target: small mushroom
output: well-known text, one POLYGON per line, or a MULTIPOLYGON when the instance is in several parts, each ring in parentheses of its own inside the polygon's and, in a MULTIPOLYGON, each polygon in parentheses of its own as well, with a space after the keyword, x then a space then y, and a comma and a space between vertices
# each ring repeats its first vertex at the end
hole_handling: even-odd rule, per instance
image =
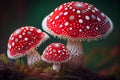
POLYGON ((43 19, 42 26, 45 31, 53 35, 54 36, 58 36, 56 37, 67 39, 67 47, 70 52, 72 55, 73 56, 69 62, 75 66, 75 68, 79 68, 82 64, 84 57, 83 58, 84 54, 82 47, 82 41, 86 40, 88 41, 92 40, 96 40, 96 39, 104 37, 108 35, 112 32, 113 28, 113 24, 110 18, 103 13, 94 6, 91 4, 83 2, 79 2, 71 1, 73 2, 68 2, 63 4, 58 7, 50 14, 43 19))
POLYGON ((66 62, 70 59, 70 54, 69 54, 67 49, 65 45, 61 43, 50 43, 52 44, 48 45, 44 51, 42 57, 41 55, 42 60, 48 62, 49 63, 53 63, 53 70, 59 71, 61 66, 61 63, 66 62))
POLYGON ((27 54, 27 59, 28 65, 30 65, 35 62, 41 60, 40 55, 35 49, 36 48, 44 41, 48 39, 49 38, 47 34, 41 31, 41 30, 31 26, 24 26, 26 27, 22 27, 18 29, 14 32, 12 33, 9 39, 8 43, 7 56, 11 59, 15 59, 19 57, 23 56, 27 54))

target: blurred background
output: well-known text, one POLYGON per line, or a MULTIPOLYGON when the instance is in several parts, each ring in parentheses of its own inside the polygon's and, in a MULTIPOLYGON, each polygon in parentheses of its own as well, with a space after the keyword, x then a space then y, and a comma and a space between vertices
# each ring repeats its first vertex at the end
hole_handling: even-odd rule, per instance
MULTIPOLYGON (((104 13, 110 17, 114 24, 114 29, 112 33, 108 36, 105 38, 95 41, 88 42, 86 41, 83 42, 83 46, 85 55, 85 59, 84 66, 91 70, 100 74, 101 75, 109 76, 113 76, 117 77, 120 76, 120 63, 119 59, 120 57, 120 11, 119 0, 82 0, 83 2, 87 2, 92 4, 95 6, 104 13)), ((72 0, 1 0, 0 3, 0 53, 5 53, 6 55, 7 48, 7 44, 9 37, 13 31, 15 31, 17 28, 28 25, 36 27, 41 29, 41 23, 44 17, 54 10, 55 8, 63 3, 70 1, 72 0)), ((50 36, 51 38, 41 45, 38 49, 41 55, 45 47, 49 44, 53 42, 61 42, 65 44, 66 42, 65 40, 61 40, 57 38, 50 36)), ((75 0, 78 1, 82 1, 80 0, 75 0)))

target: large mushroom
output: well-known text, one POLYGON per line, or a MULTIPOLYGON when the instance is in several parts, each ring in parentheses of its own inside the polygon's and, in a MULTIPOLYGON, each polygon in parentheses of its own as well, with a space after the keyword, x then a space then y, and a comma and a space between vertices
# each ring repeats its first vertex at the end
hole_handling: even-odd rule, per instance
POLYGON ((22 27, 18 29, 14 32, 12 33, 9 39, 8 43, 7 56, 11 59, 15 59, 19 57, 23 56, 27 54, 27 59, 28 65, 30 65, 37 61, 41 60, 40 55, 35 49, 44 41, 48 39, 49 38, 47 34, 41 31, 41 30, 31 26, 24 26, 26 27, 22 27))
POLYGON ((71 57, 70 54, 69 54, 67 49, 65 45, 61 43, 55 42, 57 43, 52 43, 46 47, 46 48, 43 53, 41 57, 43 61, 45 61, 49 63, 53 63, 53 70, 59 71, 61 66, 61 63, 67 62, 71 57))
POLYGON ((110 18, 103 13, 94 6, 91 4, 83 2, 77 2, 71 1, 73 2, 68 2, 61 5, 55 9, 52 13, 45 17, 42 23, 42 26, 45 31, 55 36, 59 36, 57 37, 67 39, 67 47, 69 51, 71 51, 72 56, 73 56, 69 62, 74 65, 75 68, 79 68, 82 64, 84 58, 83 57, 84 53, 83 52, 82 45, 82 41, 85 40, 96 40, 96 39, 104 37, 110 34, 113 29, 113 24, 110 18))

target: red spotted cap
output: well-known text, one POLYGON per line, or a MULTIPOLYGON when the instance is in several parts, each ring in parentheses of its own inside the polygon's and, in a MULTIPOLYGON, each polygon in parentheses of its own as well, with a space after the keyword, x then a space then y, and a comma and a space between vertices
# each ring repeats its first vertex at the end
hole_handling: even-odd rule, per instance
POLYGON ((58 7, 50 14, 46 17, 44 19, 42 23, 43 29, 47 32, 55 36, 62 37, 62 38, 83 39, 94 39, 103 37, 107 35, 111 32, 113 28, 113 24, 111 20, 103 13, 94 6, 92 4, 81 2, 76 2, 72 1, 74 2, 68 2, 63 4, 58 7))
POLYGON ((42 57, 42 61, 43 60, 49 63, 60 63, 68 61, 70 58, 70 54, 69 54, 67 49, 65 45, 61 43, 51 43, 51 44, 47 46, 43 53, 42 57))
POLYGON ((26 54, 31 50, 36 48, 38 46, 44 41, 48 38, 48 35, 45 33, 41 31, 41 30, 31 26, 24 26, 26 27, 22 27, 16 30, 16 31, 12 33, 9 39, 8 44, 7 54, 9 58, 13 59, 17 58, 26 54))

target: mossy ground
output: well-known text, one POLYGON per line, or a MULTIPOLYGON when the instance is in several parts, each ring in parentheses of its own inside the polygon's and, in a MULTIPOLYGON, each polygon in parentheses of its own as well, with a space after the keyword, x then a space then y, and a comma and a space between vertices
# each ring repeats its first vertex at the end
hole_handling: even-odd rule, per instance
POLYGON ((110 78, 109 76, 109 78, 101 76, 97 75, 99 74, 94 73, 87 69, 83 68, 77 69, 79 70, 72 69, 72 68, 68 66, 63 66, 62 64, 62 67, 60 71, 58 72, 52 70, 52 64, 48 64, 42 61, 37 62, 33 64, 30 66, 27 65, 22 61, 18 59, 14 61, 8 59, 5 54, 1 54, 0 57, 0 80, 114 80, 114 78, 110 78))

